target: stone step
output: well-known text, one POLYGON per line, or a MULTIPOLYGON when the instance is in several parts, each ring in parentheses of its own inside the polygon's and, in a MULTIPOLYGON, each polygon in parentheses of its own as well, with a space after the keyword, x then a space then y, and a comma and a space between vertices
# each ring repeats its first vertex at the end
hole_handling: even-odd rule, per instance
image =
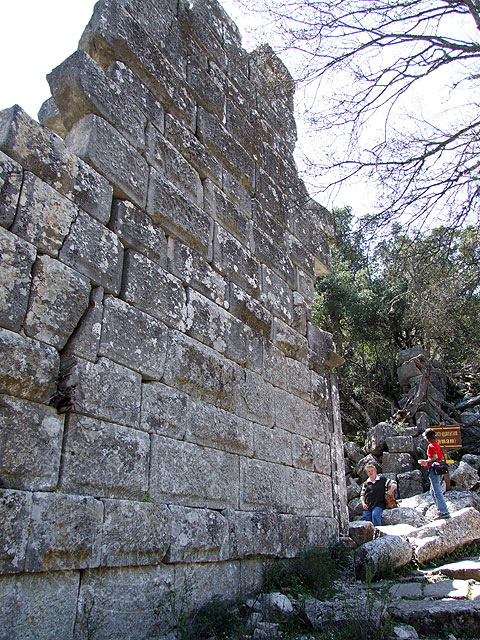
POLYGON ((480 592, 474 600, 466 599, 444 598, 436 600, 427 598, 415 599, 416 600, 402 598, 395 606, 390 609, 390 613, 395 621, 412 624, 420 633, 431 636, 440 630, 449 629, 454 633, 459 632, 463 634, 479 632, 480 628, 480 592))
POLYGON ((451 563, 423 572, 426 575, 432 575, 441 574, 454 579, 461 579, 466 580, 471 579, 480 581, 480 559, 467 559, 462 561, 451 563))

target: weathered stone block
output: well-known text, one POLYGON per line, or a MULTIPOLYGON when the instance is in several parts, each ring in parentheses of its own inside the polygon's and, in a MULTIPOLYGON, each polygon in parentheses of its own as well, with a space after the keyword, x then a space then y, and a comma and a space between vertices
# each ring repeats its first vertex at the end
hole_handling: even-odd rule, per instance
POLYGON ((4 329, 0 329, 0 393, 5 393, 40 402, 48 402, 55 389, 59 366, 59 354, 53 347, 35 341, 4 329))
POLYGON ((205 197, 205 210, 230 233, 236 237, 241 242, 248 245, 250 229, 250 223, 248 218, 244 211, 242 211, 230 200, 226 196, 213 182, 207 179, 204 183, 205 197))
MULTIPOLYGON (((245 374, 243 369, 221 357, 213 350, 179 333, 170 333, 169 339, 168 352, 163 380, 167 384, 198 398, 227 410, 232 409, 234 402, 233 394, 235 389, 244 381, 245 374)), ((234 412, 243 417, 249 417, 240 414, 236 411, 234 412)))
POLYGON ((63 352, 63 356, 75 355, 92 361, 96 361, 99 347, 103 313, 103 305, 104 289, 100 287, 95 287, 91 292, 89 306, 69 340, 63 352))
POLYGON ((289 203, 284 189, 283 189, 266 174, 263 170, 257 167, 255 177, 255 196, 262 207, 275 216, 283 225, 288 226, 288 221, 289 203))
POLYGON ((62 138, 66 136, 67 132, 57 105, 52 97, 50 97, 42 103, 37 116, 38 122, 52 131, 62 138))
POLYGON ((293 293, 293 314, 292 327, 302 335, 306 335, 307 320, 311 319, 311 311, 310 306, 308 306, 303 296, 299 292, 295 291, 293 293))
POLYGON ((0 489, 0 573, 13 573, 22 572, 24 568, 25 556, 29 530, 31 512, 32 494, 27 492, 0 489))
POLYGON ((248 249, 220 226, 216 225, 214 244, 214 266, 223 273, 249 292, 255 295, 259 289, 259 264, 248 249))
POLYGON ((251 218, 252 198, 254 194, 252 187, 245 183, 243 179, 236 173, 232 170, 226 167, 222 167, 222 183, 221 187, 226 196, 242 211, 243 211, 248 218, 251 218))
POLYGON ((286 355, 269 340, 265 340, 263 347, 263 375, 266 381, 271 382, 274 386, 286 389, 286 355))
POLYGON ((52 493, 34 493, 33 498, 29 541, 26 557, 25 570, 31 572, 39 572, 57 570, 88 568, 99 566, 100 561, 100 547, 103 516, 103 503, 93 498, 52 493))
POLYGON ((369 573, 372 578, 386 571, 392 570, 408 564, 413 556, 413 550, 411 544, 399 536, 393 535, 387 535, 364 544, 357 549, 355 555, 355 571, 357 578, 365 580, 369 573))
POLYGON ((281 512, 289 511, 288 496, 288 485, 291 480, 290 469, 285 466, 262 461, 242 458, 240 464, 240 508, 244 510, 257 510, 261 511, 270 510, 281 512))
POLYGON ((201 179, 209 178, 217 185, 222 185, 222 169, 221 164, 212 151, 202 144, 190 130, 184 126, 170 114, 165 114, 165 136, 172 144, 186 159, 198 173, 201 179))
POLYGON ((174 568, 162 565, 157 566, 129 568, 125 567, 85 572, 78 595, 78 613, 73 637, 79 640, 87 640, 93 629, 97 640, 110 640, 114 638, 127 638, 131 640, 142 640, 159 637, 159 630, 169 629, 175 623, 173 614, 166 593, 174 588, 174 568))
POLYGON ((107 222, 111 212, 112 188, 106 180, 73 153, 66 148, 61 138, 36 122, 17 105, 0 113, 0 149, 23 166, 26 171, 30 171, 36 175, 81 208, 101 222, 107 222))
POLYGON ((168 507, 145 502, 137 502, 129 500, 104 500, 105 513, 102 533, 101 566, 124 566, 157 565, 162 562, 170 545, 171 515, 168 507))
POLYGON ((167 241, 163 229, 157 225, 153 224, 151 218, 128 201, 114 201, 110 226, 112 230, 127 247, 137 250, 156 262, 162 267, 166 267, 167 261, 167 241))
POLYGON ((144 497, 148 487, 148 476, 150 443, 148 434, 132 429, 82 416, 71 415, 65 439, 65 461, 61 479, 61 487, 64 492, 100 497, 121 498, 140 500, 144 497))
POLYGON ((147 432, 183 440, 191 420, 191 401, 190 396, 177 390, 157 382, 142 384, 142 393, 141 420, 139 428, 147 432))
POLYGON ((80 572, 54 572, 46 574, 27 574, 11 576, 0 576, 0 627, 2 631, 1 640, 17 638, 24 640, 41 640, 54 637, 58 640, 72 640, 77 608, 77 601, 80 578, 80 572))
POLYGON ((290 469, 287 487, 287 511, 295 513, 304 513, 310 516, 316 516, 333 517, 333 503, 331 478, 317 473, 314 473, 300 469, 290 469))
POLYGON ((169 270, 186 284, 199 292, 217 304, 226 307, 228 295, 228 288, 227 283, 223 276, 213 269, 198 252, 184 244, 174 239, 170 239, 169 244, 169 270))
POLYGON ((146 159, 158 172, 164 179, 174 184, 177 189, 182 192, 185 197, 201 208, 203 205, 203 187, 198 173, 183 156, 164 136, 155 126, 149 124, 147 130, 147 140, 146 159))
POLYGON ((55 410, 44 405, 5 395, 1 396, 0 419, 1 432, 0 439, 0 474, 2 485, 6 487, 33 491, 38 490, 52 490, 57 486, 63 435, 64 417, 57 414, 55 410))
POLYGON ((224 562, 222 563, 202 563, 190 565, 181 565, 175 569, 175 589, 177 593, 191 593, 188 609, 193 610, 197 609, 203 604, 212 600, 216 595, 218 599, 236 600, 239 596, 240 574, 240 562, 224 562))
POLYGON ((325 363, 328 351, 335 351, 332 335, 329 333, 320 329, 316 326, 309 322, 307 325, 308 355, 308 363, 310 368, 320 375, 325 375, 326 372, 325 363))
POLYGON ((249 295, 242 289, 233 283, 230 284, 229 307, 229 311, 252 329, 257 334, 263 335, 266 339, 270 337, 272 322, 272 315, 267 309, 256 300, 249 295))
POLYGON ((254 253, 267 267, 275 272, 292 288, 295 283, 295 271, 288 255, 284 244, 280 242, 275 238, 255 227, 253 229, 254 253))
POLYGON ((414 470, 415 462, 412 456, 407 453, 391 453, 385 452, 382 457, 382 469, 383 473, 396 473, 394 474, 402 473, 414 470))
POLYGON ((233 454, 153 435, 152 440, 152 456, 150 478, 150 493, 154 503, 174 503, 186 506, 197 506, 217 509, 229 507, 238 508, 239 485, 239 458, 233 454), (208 484, 204 479, 209 478, 208 484))
POLYGON ((85 116, 74 125, 65 139, 65 143, 70 150, 89 164, 112 184, 115 197, 128 199, 141 208, 145 208, 149 170, 146 161, 111 125, 98 116, 91 114, 85 116))
POLYGON ((228 509, 222 513, 228 520, 230 543, 229 556, 233 559, 240 559, 256 555, 279 557, 282 547, 281 524, 279 515, 272 512, 241 512, 228 509))
POLYGON ((254 424, 254 458, 270 462, 288 465, 292 465, 292 434, 276 427, 266 427, 262 425, 254 424))
POLYGON ((23 171, 21 166, 2 152, 0 152, 0 226, 7 227, 11 225, 14 219, 21 188, 23 176, 23 171))
POLYGON ((409 453, 412 455, 416 455, 416 450, 413 438, 412 436, 386 436, 386 444, 387 448, 390 453, 409 453))
POLYGON ((315 406, 299 397, 280 389, 276 389, 274 393, 275 419, 276 426, 297 434, 302 435, 308 438, 313 438, 322 442, 328 442, 329 424, 325 410, 315 406))
POLYGON ((288 284, 266 266, 262 264, 262 294, 261 298, 263 303, 275 316, 280 318, 288 324, 292 324, 293 320, 293 297, 292 292, 288 284))
POLYGON ((281 319, 275 318, 273 327, 274 331, 274 344, 288 356, 302 362, 306 362, 307 354, 307 339, 282 321, 281 319))
POLYGON ((288 558, 296 557, 303 551, 317 544, 311 545, 309 540, 311 532, 311 522, 314 518, 308 518, 302 515, 290 514, 281 514, 279 517, 280 525, 280 529, 282 544, 281 556, 288 558))
POLYGON ((140 150, 145 148, 145 137, 146 119, 127 93, 122 85, 117 85, 112 78, 108 78, 101 67, 86 53, 82 50, 78 50, 46 76, 55 102, 59 109, 64 124, 68 132, 80 119, 89 114, 96 114, 112 124, 133 146, 140 150))
POLYGON ((166 356, 167 336, 167 329, 164 324, 150 316, 132 307, 123 301, 112 297, 107 297, 104 304, 105 311, 103 321, 99 353, 119 363, 127 366, 141 373, 144 377, 159 380, 163 374, 166 356))
POLYGON ((211 247, 213 227, 213 222, 209 216, 194 203, 189 200, 177 189, 156 171, 151 169, 147 207, 147 211, 154 221, 164 227, 168 234, 178 238, 195 248, 208 258, 211 253, 211 247))
POLYGON ((215 511, 204 509, 196 509, 171 505, 169 509, 171 514, 171 543, 165 561, 169 563, 186 562, 203 562, 222 561, 228 559, 229 535, 227 520, 223 515, 215 511))
POLYGON ((353 540, 357 546, 361 545, 372 540, 373 540, 374 531, 374 527, 372 522, 364 521, 357 521, 349 523, 349 535, 353 540))
POLYGON ((314 455, 313 450, 313 441, 310 439, 296 434, 292 434, 292 452, 293 466, 309 470, 313 470, 314 455))
POLYGON ((224 127, 219 119, 214 115, 205 111, 202 107, 198 107, 198 138, 217 155, 221 160, 224 163, 240 175, 245 184, 250 186, 254 185, 255 176, 254 165, 252 158, 224 127))
POLYGON ((24 324, 26 335, 51 345, 62 350, 89 304, 90 288, 89 280, 72 269, 47 255, 39 257, 34 267, 32 284, 27 313, 24 324))
POLYGON ((354 442, 346 440, 343 445, 344 449, 344 453, 347 458, 356 464, 364 457, 364 453, 360 446, 354 442))
MULTIPOLYGON (((172 51, 178 46, 174 37, 165 39, 165 32, 160 36, 150 36, 151 30, 160 28, 166 24, 164 19, 152 20, 152 15, 158 14, 158 9, 151 1, 143 5, 150 15, 141 25, 126 9, 124 0, 118 2, 109 0, 96 7, 91 20, 80 40, 79 47, 87 52, 105 68, 115 60, 119 60, 127 64, 150 90, 160 99, 166 110, 172 113, 191 130, 195 132, 195 102, 189 94, 181 73, 184 63, 183 57, 172 55, 172 51), (177 68, 173 67, 171 60, 177 63, 177 68)), ((140 6, 135 2, 133 12, 137 18, 140 6)))
POLYGON ((249 456, 253 455, 253 426, 250 422, 214 406, 202 402, 198 400, 193 400, 191 406, 191 415, 186 434, 186 440, 202 445, 241 455, 249 456))
POLYGON ((95 363, 77 358, 64 363, 65 370, 61 384, 61 391, 73 410, 79 413, 129 426, 138 427, 140 420, 141 386, 142 379, 141 375, 106 358, 100 358, 95 363))
POLYGON ((398 491, 401 498, 409 497, 423 493, 423 488, 422 475, 421 471, 417 469, 418 470, 409 471, 397 474, 397 478, 398 491))
POLYGON ((19 203, 18 212, 14 223, 12 227, 12 231, 46 253, 56 257, 74 220, 78 217, 79 209, 70 200, 31 173, 26 172, 19 203))
POLYGON ((145 256, 132 250, 127 250, 125 257, 125 267, 122 291, 122 297, 129 303, 164 322, 168 325, 184 331, 187 318, 186 293, 181 281, 145 256))
POLYGON ((234 83, 230 82, 231 78, 228 78, 225 83, 225 89, 227 93, 227 98, 225 108, 225 126, 228 132, 231 133, 244 149, 254 157, 258 158, 261 146, 254 125, 249 121, 252 117, 250 109, 250 105, 245 98, 238 90, 234 83))
POLYGON ((120 288, 123 259, 123 248, 117 236, 111 231, 83 212, 79 212, 58 255, 62 261, 85 275, 98 285, 102 286, 108 291, 118 294, 120 288))
POLYGON ((223 49, 223 34, 224 24, 227 20, 223 18, 224 11, 219 3, 213 2, 202 3, 197 1, 191 3, 180 0, 178 7, 178 18, 187 30, 188 29, 199 45, 215 62, 220 68, 225 69, 227 62, 226 55, 223 49))
POLYGON ((234 412, 238 415, 249 420, 268 426, 272 426, 274 422, 274 388, 263 380, 261 376, 254 372, 246 370, 244 379, 235 386, 233 401, 234 412))
POLYGON ((457 468, 453 472, 450 478, 452 483, 456 488, 461 489, 472 490, 480 481, 480 479, 478 471, 464 460, 461 460, 457 468))
POLYGON ((387 437, 396 437, 397 433, 395 428, 391 423, 381 422, 368 431, 364 449, 366 453, 370 453, 377 456, 381 455, 383 451, 385 451, 387 447, 387 437))
POLYGON ((0 325, 17 332, 22 324, 26 311, 31 281, 31 269, 36 256, 36 251, 33 246, 6 230, 0 227, 0 298, 1 302, 0 315, 0 325))
POLYGON ((202 62, 192 57, 187 61, 186 80, 195 100, 204 108, 208 111, 214 113, 218 118, 223 119, 226 99, 225 94, 224 83, 221 72, 211 60, 209 64, 210 69, 205 72, 202 62))
POLYGON ((314 279, 308 275, 303 271, 297 267, 297 276, 296 287, 300 293, 311 306, 314 302, 315 294, 314 279))
MULTIPOLYGON (((328 376, 323 376, 318 374, 312 370, 311 372, 311 396, 312 402, 322 408, 326 407, 330 397, 330 388, 328 376)), ((338 431, 341 433, 341 426, 338 431)))
POLYGON ((287 370, 287 390, 305 399, 310 400, 312 393, 312 384, 310 372, 307 365, 291 358, 286 358, 287 370))

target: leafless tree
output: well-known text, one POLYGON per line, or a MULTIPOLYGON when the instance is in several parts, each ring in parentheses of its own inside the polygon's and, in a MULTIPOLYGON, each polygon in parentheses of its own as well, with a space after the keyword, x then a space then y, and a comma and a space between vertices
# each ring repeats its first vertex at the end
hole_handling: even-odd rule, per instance
POLYGON ((299 82, 314 88, 314 98, 308 106, 309 121, 319 137, 312 166, 322 190, 331 189, 344 181, 371 181, 380 194, 378 208, 372 218, 376 223, 388 223, 399 217, 419 225, 441 214, 443 223, 459 227, 467 221, 476 225, 478 219, 480 164, 480 111, 476 96, 480 78, 480 0, 248 0, 245 5, 268 16, 269 24, 263 35, 270 40, 274 28, 279 37, 276 49, 290 52, 288 63, 299 82), (329 131, 337 132, 335 145, 322 143, 329 131), (422 102, 429 102, 428 114, 422 112, 422 102))

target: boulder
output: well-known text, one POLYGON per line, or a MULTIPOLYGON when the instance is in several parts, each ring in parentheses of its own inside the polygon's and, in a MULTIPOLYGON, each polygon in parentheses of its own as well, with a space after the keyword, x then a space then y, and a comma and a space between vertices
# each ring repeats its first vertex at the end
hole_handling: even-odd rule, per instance
POLYGON ((378 459, 372 454, 369 454, 363 458, 356 464, 355 468, 355 472, 358 477, 362 480, 362 482, 366 480, 368 476, 365 470, 366 464, 373 464, 376 466, 379 473, 381 472, 381 466, 378 459))
MULTIPOLYGON (((400 506, 394 509, 385 510, 382 515, 382 525, 388 525, 407 524, 413 527, 419 527, 427 523, 422 514, 414 508, 409 507, 400 506)), ((402 506, 404 502, 402 499, 402 506)))
POLYGON ((413 457, 416 453, 416 449, 413 438, 414 437, 405 435, 403 436, 390 436, 386 438, 386 442, 387 448, 390 453, 410 453, 413 457))
POLYGON ((412 456, 408 453, 389 453, 387 452, 383 454, 382 461, 382 469, 384 473, 393 473, 398 474, 414 470, 415 462, 412 456))
POLYGON ((261 611, 263 614, 264 619, 275 622, 278 622, 290 618, 293 614, 293 606, 289 598, 285 595, 278 592, 273 592, 260 596, 261 611))
POLYGON ((393 437, 398 435, 396 430, 391 423, 381 422, 368 431, 364 449, 367 454, 372 454, 376 456, 380 455, 384 450, 385 452, 387 446, 386 441, 387 437, 393 437))
POLYGON ((450 476, 451 483, 455 488, 471 490, 480 482, 479 473, 476 468, 473 467, 462 459, 462 460, 456 470, 452 472, 450 476))
POLYGON ((397 485, 400 498, 410 497, 418 494, 423 493, 423 486, 422 475, 419 469, 397 474, 397 485))
POLYGON ((465 462, 471 466, 478 471, 479 469, 480 471, 480 455, 469 454, 465 454, 464 456, 463 454, 461 461, 465 462))
POLYGON ((356 464, 365 456, 360 446, 354 442, 348 440, 344 442, 344 455, 351 461, 356 464))
POLYGON ((394 570, 409 563, 413 556, 413 552, 412 545, 401 537, 392 535, 387 535, 366 543, 357 549, 355 553, 355 573, 358 579, 364 580, 368 577, 373 578, 389 571, 394 570))
POLYGON ((348 502, 348 507, 349 519, 352 520, 358 517, 363 515, 363 509, 360 498, 355 498, 348 502))
POLYGON ((360 496, 361 490, 361 486, 352 478, 348 478, 346 487, 347 493, 347 500, 349 501, 360 496))
POLYGON ((349 536, 353 539, 357 546, 361 545, 372 540, 374 535, 374 527, 372 522, 366 521, 359 521, 355 522, 351 522, 349 525, 349 536))
POLYGON ((426 356, 427 354, 423 347, 416 345, 416 346, 403 350, 399 351, 397 356, 398 358, 398 362, 399 366, 411 359, 420 355, 426 356))
POLYGON ((414 549, 416 561, 422 563, 427 562, 435 558, 441 557, 453 551, 458 547, 480 539, 480 513, 472 507, 468 507, 453 514, 450 519, 442 519, 436 520, 416 530, 409 540, 414 549))

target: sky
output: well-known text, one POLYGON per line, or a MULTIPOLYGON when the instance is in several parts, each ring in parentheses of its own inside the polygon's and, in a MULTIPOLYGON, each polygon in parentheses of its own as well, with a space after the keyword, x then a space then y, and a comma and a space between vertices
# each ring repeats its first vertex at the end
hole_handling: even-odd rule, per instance
MULTIPOLYGON (((0 0, 0 109, 7 108, 18 103, 29 115, 36 119, 41 105, 51 95, 45 76, 76 50, 78 42, 92 14, 96 0, 0 0)), ((254 47, 254 39, 249 33, 252 29, 249 19, 235 3, 235 0, 219 0, 225 9, 237 23, 242 33, 243 46, 250 50, 254 47)), ((369 193, 365 188, 359 187, 360 191, 345 191, 334 204, 339 206, 356 203, 357 213, 361 204, 368 207, 369 193)), ((323 202, 328 206, 332 206, 331 202, 323 202)))

